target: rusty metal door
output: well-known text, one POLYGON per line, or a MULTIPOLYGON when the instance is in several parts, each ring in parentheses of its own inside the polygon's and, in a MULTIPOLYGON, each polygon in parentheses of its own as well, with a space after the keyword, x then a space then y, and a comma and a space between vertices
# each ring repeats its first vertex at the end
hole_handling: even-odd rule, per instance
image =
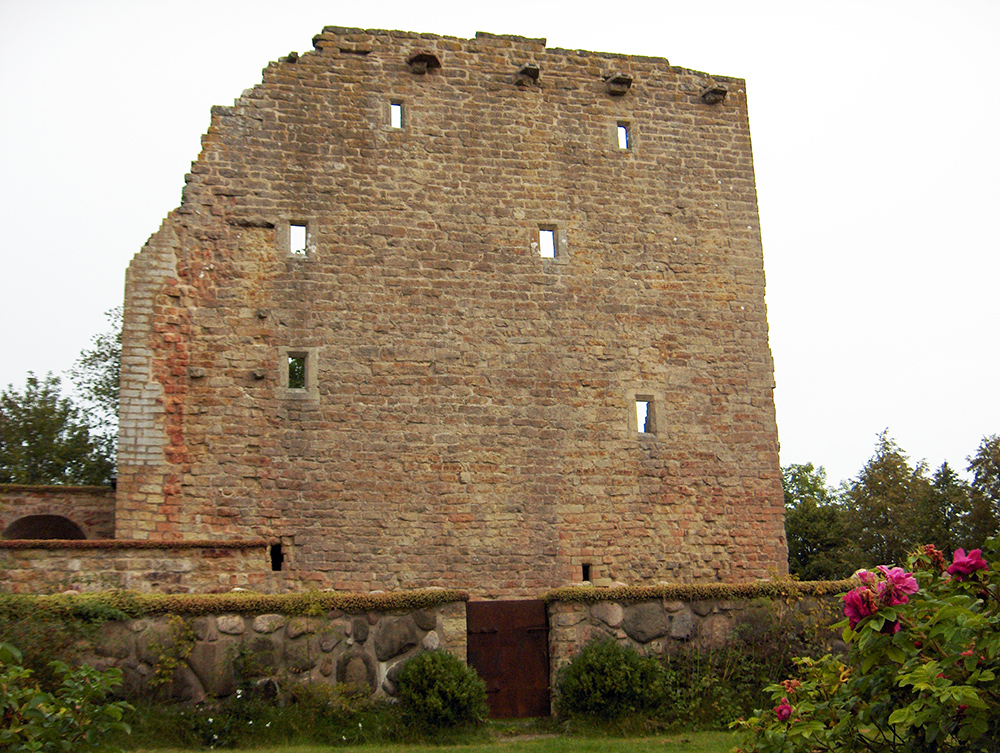
POLYGON ((548 637, 547 612, 544 602, 537 600, 524 601, 472 602, 467 603, 468 646, 467 661, 486 683, 491 718, 518 718, 550 715, 548 637))

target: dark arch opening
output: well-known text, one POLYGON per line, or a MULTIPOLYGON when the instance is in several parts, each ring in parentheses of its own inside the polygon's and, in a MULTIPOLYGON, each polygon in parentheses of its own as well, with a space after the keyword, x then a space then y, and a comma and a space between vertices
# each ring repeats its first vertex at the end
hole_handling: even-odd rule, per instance
POLYGON ((34 540, 43 539, 69 539, 73 540, 86 539, 85 535, 79 526, 67 518, 56 515, 32 515, 18 519, 5 529, 2 535, 2 539, 30 539, 34 540))

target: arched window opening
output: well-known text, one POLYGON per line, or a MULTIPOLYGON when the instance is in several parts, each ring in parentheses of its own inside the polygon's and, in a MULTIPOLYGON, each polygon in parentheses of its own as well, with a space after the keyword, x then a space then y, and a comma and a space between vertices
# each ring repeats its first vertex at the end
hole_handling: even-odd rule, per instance
POLYGON ((19 519, 10 524, 2 533, 2 538, 6 540, 17 539, 44 540, 77 540, 86 539, 86 535, 79 526, 67 518, 56 515, 31 515, 19 519))

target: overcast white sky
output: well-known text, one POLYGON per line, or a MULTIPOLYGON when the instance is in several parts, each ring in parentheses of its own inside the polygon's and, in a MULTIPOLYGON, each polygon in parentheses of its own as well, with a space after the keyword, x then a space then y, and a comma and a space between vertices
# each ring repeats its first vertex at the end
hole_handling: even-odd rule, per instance
POLYGON ((772 352, 775 356, 781 461, 825 464, 832 482, 854 477, 871 455, 878 432, 887 429, 912 459, 963 467, 983 436, 1000 432, 1000 398, 997 394, 1000 244, 992 226, 1000 201, 1000 95, 1000 0, 879 1, 670 0, 619 2, 380 2, 217 0, 151 2, 0 0, 0 207, 5 215, 0 243, 0 385, 23 386, 27 371, 65 373, 93 334, 106 329, 103 312, 121 302, 124 268, 175 205, 214 104, 226 105, 261 80, 260 70, 283 54, 311 49, 311 37, 327 25, 402 29, 471 38, 477 30, 547 38, 549 46, 667 57, 673 65, 747 79, 764 250, 772 352))

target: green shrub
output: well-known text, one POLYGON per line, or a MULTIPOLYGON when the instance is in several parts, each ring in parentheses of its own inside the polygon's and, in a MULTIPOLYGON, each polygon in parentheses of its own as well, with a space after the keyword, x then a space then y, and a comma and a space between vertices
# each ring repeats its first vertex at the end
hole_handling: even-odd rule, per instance
POLYGON ((480 679, 474 669, 465 665, 452 655, 442 650, 420 653, 407 661, 399 675, 397 684, 400 709, 406 721, 419 728, 430 730, 482 723, 488 715, 485 683, 480 679))
POLYGON ((102 673, 91 667, 83 666, 73 670, 61 662, 52 662, 52 670, 60 682, 53 692, 42 691, 34 680, 31 671, 21 666, 22 656, 19 650, 9 644, 0 644, 0 749, 14 753, 29 751, 45 753, 113 750, 107 736, 114 731, 128 733, 129 727, 123 720, 124 713, 132 707, 122 701, 104 702, 108 693, 122 681, 120 671, 112 669, 102 673))
POLYGON ((557 710, 560 716, 582 716, 609 720, 649 712, 660 706, 664 697, 663 670, 657 659, 643 657, 631 647, 619 645, 610 638, 590 643, 561 670, 557 682, 557 710))
POLYGON ((794 608, 778 599, 759 599, 736 615, 732 636, 726 645, 708 648, 683 644, 672 646, 661 658, 664 668, 664 705, 659 711, 658 720, 667 726, 691 729, 722 729, 739 717, 748 715, 771 698, 766 687, 774 676, 786 676, 794 670, 793 656, 818 657, 832 650, 831 641, 836 635, 829 627, 836 619, 837 610, 833 602, 815 601, 808 609, 794 608))

